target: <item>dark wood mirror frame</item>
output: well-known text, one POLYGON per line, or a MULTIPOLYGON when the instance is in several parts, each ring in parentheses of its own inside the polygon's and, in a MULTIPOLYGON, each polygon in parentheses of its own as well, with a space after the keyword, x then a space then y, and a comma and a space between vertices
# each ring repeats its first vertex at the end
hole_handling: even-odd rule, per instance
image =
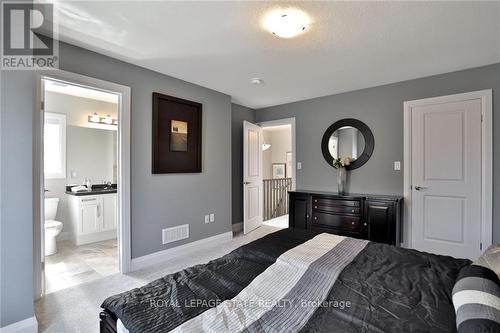
POLYGON ((364 149, 362 153, 356 160, 346 167, 347 170, 351 170, 359 168, 367 162, 371 156, 373 152, 374 148, 374 137, 372 132, 368 126, 364 123, 356 119, 346 118, 347 119, 342 119, 332 124, 325 132, 322 139, 321 147, 323 155, 328 164, 334 168, 333 163, 333 156, 329 153, 328 145, 330 138, 334 132, 340 128, 347 126, 353 127, 359 130, 362 134, 364 138, 365 144, 364 149))

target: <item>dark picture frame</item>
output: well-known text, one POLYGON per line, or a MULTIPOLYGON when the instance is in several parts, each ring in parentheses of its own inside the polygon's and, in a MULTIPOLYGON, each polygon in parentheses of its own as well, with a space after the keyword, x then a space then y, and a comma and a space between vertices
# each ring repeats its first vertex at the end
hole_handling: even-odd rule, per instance
POLYGON ((153 101, 152 130, 152 173, 157 174, 180 173, 200 173, 202 169, 202 104, 187 100, 154 92, 152 97, 153 101))

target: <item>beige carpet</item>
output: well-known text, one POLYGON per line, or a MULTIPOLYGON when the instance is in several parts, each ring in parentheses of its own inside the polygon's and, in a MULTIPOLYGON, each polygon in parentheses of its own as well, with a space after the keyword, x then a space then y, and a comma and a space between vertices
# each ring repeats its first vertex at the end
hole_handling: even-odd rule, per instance
POLYGON ((109 296, 138 287, 163 276, 197 264, 205 263, 222 256, 242 245, 264 236, 280 229, 267 226, 263 226, 246 235, 236 235, 232 241, 222 245, 218 244, 209 248, 202 248, 198 252, 185 257, 172 258, 161 265, 148 268, 125 275, 115 274, 96 280, 49 294, 35 304, 35 311, 39 326, 39 332, 79 332, 86 333, 99 332, 99 322, 98 317, 101 302, 109 296))

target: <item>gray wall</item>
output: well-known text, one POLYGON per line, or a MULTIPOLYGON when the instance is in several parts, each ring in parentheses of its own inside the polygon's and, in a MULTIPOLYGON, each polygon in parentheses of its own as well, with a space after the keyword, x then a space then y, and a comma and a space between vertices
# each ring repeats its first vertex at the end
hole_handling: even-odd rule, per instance
MULTIPOLYGON (((132 256, 136 257, 225 232, 231 231, 231 98, 227 95, 70 45, 61 43, 60 48, 61 69, 131 86, 131 210, 132 256), (152 92, 159 92, 203 103, 203 169, 201 174, 151 175, 151 142, 152 92), (190 223, 190 239, 166 245, 161 245, 161 228, 190 223), (215 213, 216 222, 204 225, 204 214, 215 213)), ((33 209, 32 205, 33 177, 33 148, 32 135, 33 131, 34 79, 32 71, 5 72, 1 71, 1 193, 1 245, 1 279, 0 286, 1 300, 0 325, 5 326, 17 321, 33 316, 33 209)))
POLYGON ((232 124, 231 128, 232 136, 231 134, 232 144, 232 196, 233 200, 232 205, 232 224, 243 222, 243 186, 242 182, 243 172, 243 153, 242 149, 243 145, 243 122, 244 120, 255 123, 255 110, 236 104, 232 104, 232 109, 231 120, 232 124))
POLYGON ((231 168, 231 100, 230 96, 136 66, 77 47, 61 43, 60 48, 61 69, 125 85, 131 87, 131 214, 132 252, 133 258, 226 232, 231 231, 231 184, 230 180, 231 168), (202 135, 202 172, 198 174, 183 174, 155 175, 151 174, 152 92, 158 92, 198 102, 203 104, 202 135), (165 245, 161 245, 161 229, 183 224, 190 224, 190 235, 189 239, 165 245), (215 213, 215 223, 204 224, 204 214, 215 213))
MULTIPOLYGON (((349 191, 354 192, 389 194, 403 194, 403 171, 393 171, 393 161, 403 161, 403 101, 487 89, 494 89, 494 129, 500 129, 500 118, 495 113, 495 106, 500 104, 500 64, 488 66, 408 81, 308 100, 257 110, 256 117, 257 122, 285 118, 296 117, 296 131, 297 161, 302 162, 302 170, 297 170, 297 188, 325 190, 335 190, 335 171, 324 160, 320 148, 322 136, 329 125, 342 118, 356 118, 366 123, 372 129, 375 139, 375 148, 371 159, 362 167, 351 172, 349 191)), ((493 229, 494 241, 500 242, 500 177, 494 176, 494 225, 493 229)), ((494 175, 500 174, 500 132, 494 130, 494 175)))
POLYGON ((33 316, 33 240, 32 173, 32 145, 34 97, 31 93, 33 89, 33 73, 29 71, 0 71, 1 90, 0 95, 1 102, 0 127, 0 146, 1 150, 0 177, 0 327, 28 318, 33 316))

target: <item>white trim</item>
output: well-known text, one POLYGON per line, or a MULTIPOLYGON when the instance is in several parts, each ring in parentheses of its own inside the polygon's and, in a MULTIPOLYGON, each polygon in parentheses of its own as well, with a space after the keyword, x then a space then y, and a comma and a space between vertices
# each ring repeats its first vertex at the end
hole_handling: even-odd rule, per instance
POLYGON ((223 243, 232 241, 233 234, 232 231, 223 233, 213 236, 178 246, 170 248, 132 259, 131 264, 131 271, 135 271, 150 266, 159 264, 181 255, 189 255, 201 249, 205 249, 208 247, 218 247, 223 243))
POLYGON ((48 71, 36 71, 35 76, 35 94, 36 98, 34 108, 35 112, 34 123, 34 184, 35 207, 34 214, 34 254, 35 294, 35 299, 39 298, 43 291, 43 278, 40 273, 41 269, 40 258, 44 259, 41 253, 41 243, 43 239, 40 235, 41 225, 43 209, 44 186, 43 171, 43 125, 41 121, 44 110, 40 109, 42 98, 42 79, 46 78, 101 90, 119 95, 118 126, 118 193, 118 217, 119 268, 121 273, 126 273, 130 271, 131 261, 130 210, 130 107, 131 87, 61 70, 52 70, 48 71))
POLYGON ((493 142, 492 101, 492 89, 484 90, 446 96, 436 97, 404 102, 404 162, 403 166, 404 174, 404 223, 405 237, 404 246, 411 249, 411 172, 412 168, 411 161, 411 109, 417 106, 453 102, 476 99, 481 99, 481 104, 483 121, 482 122, 482 157, 481 161, 482 165, 481 224, 481 241, 483 251, 492 244, 492 218, 493 204, 492 199, 493 187, 492 183, 493 179, 493 142))
POLYGON ((37 333, 38 331, 38 324, 35 316, 28 318, 11 324, 7 326, 0 328, 0 333, 37 333))
POLYGON ((284 125, 291 125, 292 143, 292 174, 293 172, 292 181, 292 190, 296 190, 297 168, 296 170, 297 162, 296 164, 297 159, 296 140, 296 120, 295 116, 290 118, 287 118, 260 122, 256 124, 264 128, 269 127, 284 125))

